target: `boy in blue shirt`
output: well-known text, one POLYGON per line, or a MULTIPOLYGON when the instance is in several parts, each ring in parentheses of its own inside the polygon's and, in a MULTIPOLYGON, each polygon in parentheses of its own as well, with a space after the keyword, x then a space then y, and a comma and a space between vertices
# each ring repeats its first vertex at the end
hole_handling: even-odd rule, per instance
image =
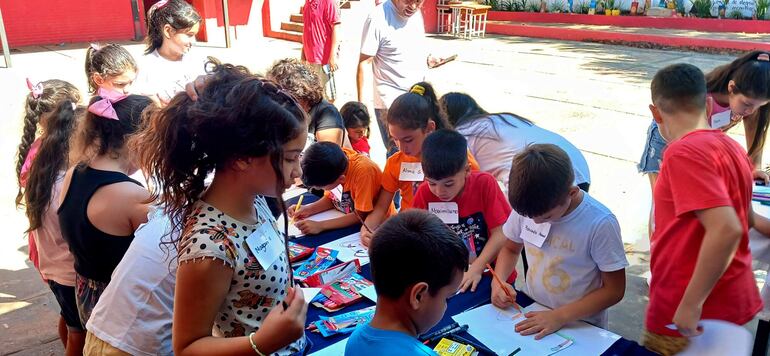
POLYGON ((377 229, 369 247, 370 261, 373 281, 378 297, 375 314, 371 322, 356 329, 347 342, 345 354, 374 356, 385 355, 436 355, 431 349, 421 343, 416 337, 432 328, 443 316, 446 310, 448 298, 456 293, 468 264, 468 254, 465 246, 456 234, 436 216, 421 210, 408 210, 389 219, 377 229))

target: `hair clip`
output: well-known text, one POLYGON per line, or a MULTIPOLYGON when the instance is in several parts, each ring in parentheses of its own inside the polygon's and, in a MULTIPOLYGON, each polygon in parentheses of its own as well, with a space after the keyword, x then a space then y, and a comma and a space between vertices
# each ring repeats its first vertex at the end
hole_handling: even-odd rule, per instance
POLYGON ((409 92, 412 93, 419 94, 417 95, 423 96, 425 93, 425 88, 419 85, 416 84, 412 86, 409 92))
POLYGON ((770 54, 766 53, 762 53, 757 56, 757 60, 760 61, 770 62, 770 54))
POLYGON ((38 83, 34 85, 32 83, 29 78, 26 78, 26 82, 27 86, 30 91, 31 94, 34 99, 38 99, 43 93, 44 88, 43 87, 42 83, 38 83))
POLYGON ((120 93, 115 91, 98 88, 98 95, 101 99, 93 103, 88 107, 88 111, 98 116, 114 120, 120 120, 113 106, 113 104, 125 99, 128 95, 120 93))
POLYGON ((155 5, 156 9, 158 9, 168 4, 169 0, 159 0, 155 5))
POLYGON ((104 47, 97 43, 90 43, 90 49, 91 47, 94 51, 98 51, 104 48, 104 47))

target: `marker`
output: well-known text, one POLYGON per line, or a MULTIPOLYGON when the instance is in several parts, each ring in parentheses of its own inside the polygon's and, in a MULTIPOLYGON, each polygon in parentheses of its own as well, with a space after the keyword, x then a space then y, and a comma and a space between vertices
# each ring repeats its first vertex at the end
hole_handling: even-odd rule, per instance
POLYGON ((490 355, 496 355, 496 353, 491 350, 483 345, 479 343, 474 342, 464 338, 457 335, 452 335, 451 338, 455 341, 473 346, 474 348, 480 352, 482 352, 486 353, 490 355))
POLYGON ((486 264, 487 269, 491 272, 492 275, 494 280, 498 283, 505 293, 513 303, 514 308, 521 313, 522 313, 521 307, 515 302, 515 298, 511 295, 507 288, 505 288, 504 284, 489 263, 486 264))
MULTIPOLYGON (((304 196, 304 194, 302 195, 300 195, 300 197, 295 207, 294 211, 295 215, 296 213, 299 209, 301 207, 304 196)), ((290 224, 294 224, 294 218, 293 216, 290 220, 290 224)))
POLYGON ((465 332, 468 330, 469 326, 467 325, 461 325, 463 326, 458 326, 440 334, 434 336, 429 339, 424 341, 424 344, 427 345, 431 344, 431 343, 439 341, 441 338, 448 337, 452 337, 449 335, 452 335, 460 333, 465 332))
POLYGON ((419 339, 424 340, 430 339, 440 334, 444 334, 449 331, 459 326, 458 322, 454 322, 440 329, 428 334, 419 337, 419 339))
POLYGON ((513 356, 517 354, 517 353, 521 351, 521 347, 518 347, 518 348, 511 352, 508 356, 513 356))

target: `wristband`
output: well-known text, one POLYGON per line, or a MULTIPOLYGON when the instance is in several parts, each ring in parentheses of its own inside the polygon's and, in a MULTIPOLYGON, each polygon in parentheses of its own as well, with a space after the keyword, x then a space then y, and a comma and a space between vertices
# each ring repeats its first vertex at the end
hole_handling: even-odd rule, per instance
POLYGON ((267 356, 259 350, 253 340, 253 335, 254 337, 255 332, 253 332, 249 334, 248 338, 251 346, 257 355, 262 356, 267 356))

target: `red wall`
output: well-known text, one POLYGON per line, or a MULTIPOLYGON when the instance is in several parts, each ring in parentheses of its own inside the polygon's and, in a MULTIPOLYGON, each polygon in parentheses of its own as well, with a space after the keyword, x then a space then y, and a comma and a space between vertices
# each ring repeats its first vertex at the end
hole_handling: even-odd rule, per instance
POLYGON ((85 42, 103 40, 128 40, 134 37, 133 19, 130 0, 0 0, 0 5, 10 46, 15 47, 42 44, 55 44, 65 42, 85 42))
POLYGON ((423 4, 422 13, 424 21, 424 27, 426 33, 437 33, 437 0, 425 0, 423 4))

